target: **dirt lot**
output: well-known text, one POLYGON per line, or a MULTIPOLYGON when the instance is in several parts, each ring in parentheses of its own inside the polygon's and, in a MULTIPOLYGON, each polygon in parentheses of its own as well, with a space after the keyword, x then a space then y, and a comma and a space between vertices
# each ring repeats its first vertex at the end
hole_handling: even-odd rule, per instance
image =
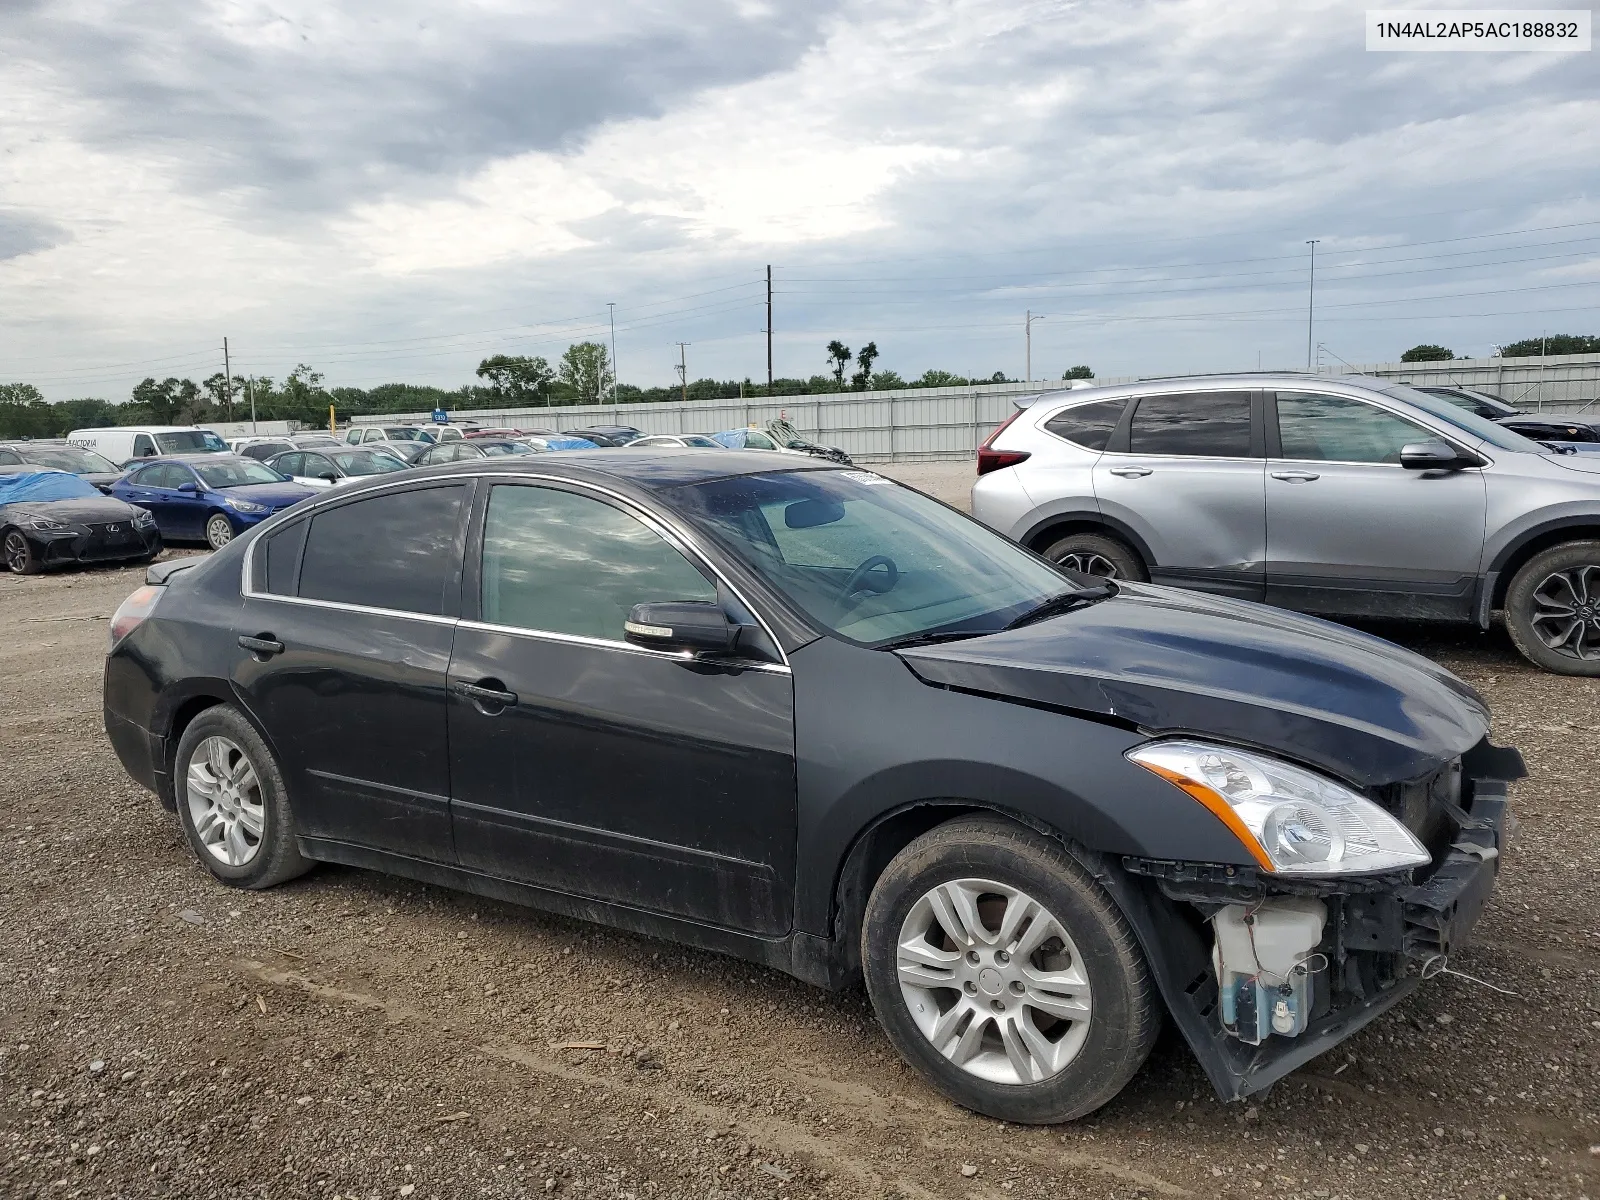
MULTIPOLYGON (((1106 1110, 1069 1128, 1011 1128, 952 1108, 897 1062, 859 992, 829 996, 764 969, 357 870, 329 867, 267 894, 231 892, 213 882, 191 855, 174 821, 124 776, 99 727, 100 666, 107 617, 142 573, 102 569, 0 582, 0 1196, 621 1197, 1070 1197, 1085 1196, 1600 1197, 1600 811, 1594 793, 1599 683, 1543 676, 1520 662, 1501 635, 1385 630, 1471 679, 1494 704, 1497 739, 1523 748, 1533 773, 1515 794, 1523 828, 1475 946, 1452 965, 1516 995, 1446 976, 1249 1107, 1218 1105, 1178 1038, 1168 1031, 1142 1075, 1106 1110)), ((921 486, 959 492, 966 474, 944 468, 905 471, 921 486)))

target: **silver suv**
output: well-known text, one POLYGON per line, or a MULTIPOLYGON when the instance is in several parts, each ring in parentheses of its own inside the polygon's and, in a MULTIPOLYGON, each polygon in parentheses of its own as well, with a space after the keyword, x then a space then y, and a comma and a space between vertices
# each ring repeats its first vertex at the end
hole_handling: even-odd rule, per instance
POLYGON ((1486 629, 1498 610, 1520 652, 1546 670, 1600 676, 1600 455, 1563 453, 1417 390, 1371 377, 1274 373, 1177 378, 1027 397, 981 448, 971 510, 983 522, 1059 563, 1092 574, 1168 583, 1333 616, 1471 621, 1486 629))

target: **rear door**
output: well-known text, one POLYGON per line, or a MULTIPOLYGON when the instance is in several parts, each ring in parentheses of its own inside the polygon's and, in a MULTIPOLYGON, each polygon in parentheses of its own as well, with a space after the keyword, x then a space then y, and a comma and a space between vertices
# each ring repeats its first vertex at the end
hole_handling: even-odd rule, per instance
POLYGON ((1262 404, 1259 394, 1245 389, 1152 394, 1136 399, 1093 468, 1093 486, 1101 512, 1136 533, 1151 556, 1150 573, 1155 581, 1258 600, 1264 595, 1266 550, 1262 404))
POLYGON ((1275 395, 1275 428, 1269 432, 1272 454, 1267 466, 1268 601, 1311 612, 1459 620, 1469 619, 1485 537, 1486 489, 1482 471, 1412 471, 1399 465, 1404 444, 1443 439, 1441 435, 1375 403, 1332 394, 1279 390, 1275 395))
POLYGON ((454 862, 449 813, 445 686, 457 609, 465 520, 470 508, 471 482, 451 481, 370 492, 287 524, 250 548, 250 580, 236 633, 249 641, 234 665, 232 681, 273 743, 284 769, 300 833, 327 843, 334 858, 339 845, 372 848, 420 859, 454 862))
POLYGON ((572 894, 765 934, 787 933, 791 920, 796 824, 792 679, 786 664, 756 661, 716 665, 631 645, 623 639, 623 623, 633 603, 719 599, 719 586, 708 567, 641 511, 611 497, 574 486, 496 483, 480 501, 481 554, 470 555, 463 614, 450 667, 449 732, 456 842, 463 866, 572 894))

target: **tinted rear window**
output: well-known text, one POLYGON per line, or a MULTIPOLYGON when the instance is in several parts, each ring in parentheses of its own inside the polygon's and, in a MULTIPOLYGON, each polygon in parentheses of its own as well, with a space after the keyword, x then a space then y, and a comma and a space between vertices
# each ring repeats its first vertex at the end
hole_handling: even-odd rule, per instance
POLYGON ((442 616, 448 587, 454 581, 459 565, 457 542, 465 487, 450 486, 380 495, 321 512, 312 519, 301 568, 299 593, 301 597, 442 616))
POLYGON ((1247 457, 1250 453, 1250 392, 1240 391, 1180 393, 1145 397, 1139 400, 1130 426, 1130 449, 1131 453, 1227 457, 1247 457))
POLYGON ((296 573, 301 549, 305 543, 310 521, 300 520, 275 533, 264 542, 265 566, 263 577, 266 591, 276 595, 295 595, 296 573))
POLYGON ((1044 425, 1047 430, 1069 441, 1092 450, 1104 450, 1127 404, 1127 398, 1118 398, 1074 406, 1050 418, 1044 425))

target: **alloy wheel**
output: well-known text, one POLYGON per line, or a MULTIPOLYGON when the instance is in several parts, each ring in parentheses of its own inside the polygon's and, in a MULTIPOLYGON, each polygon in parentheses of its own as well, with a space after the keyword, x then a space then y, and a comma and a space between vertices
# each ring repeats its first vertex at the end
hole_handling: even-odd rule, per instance
POLYGON ((1103 555, 1090 551, 1071 551, 1056 560, 1058 565, 1066 569, 1089 575, 1105 578, 1116 578, 1119 574, 1116 564, 1103 555))
POLYGON ((967 878, 943 883, 925 893, 912 907, 901 927, 896 960, 901 992, 914 1024, 943 1056, 968 1073, 992 1083, 1020 1085, 1038 1083, 1056 1077, 1080 1053, 1088 1034, 1091 1011, 1090 988, 1078 949, 1060 920, 1034 899, 1016 888, 993 881, 967 878))
POLYGON ((1554 572, 1541 581, 1533 591, 1529 622, 1535 633, 1547 648, 1564 656, 1581 660, 1600 660, 1600 564, 1589 563, 1554 572))
POLYGON ((4 544, 4 554, 7 567, 14 573, 23 574, 29 562, 29 550, 25 537, 19 532, 13 531, 6 536, 4 544))
POLYGON ((208 521, 205 532, 208 543, 213 550, 219 550, 228 544, 233 538, 233 531, 231 523, 224 515, 216 514, 208 521))
POLYGON ((191 758, 186 781, 186 800, 193 825, 201 845, 219 862, 232 868, 249 864, 259 852, 265 828, 265 809, 258 778, 252 765, 238 745, 227 737, 212 735, 197 745, 191 758))

